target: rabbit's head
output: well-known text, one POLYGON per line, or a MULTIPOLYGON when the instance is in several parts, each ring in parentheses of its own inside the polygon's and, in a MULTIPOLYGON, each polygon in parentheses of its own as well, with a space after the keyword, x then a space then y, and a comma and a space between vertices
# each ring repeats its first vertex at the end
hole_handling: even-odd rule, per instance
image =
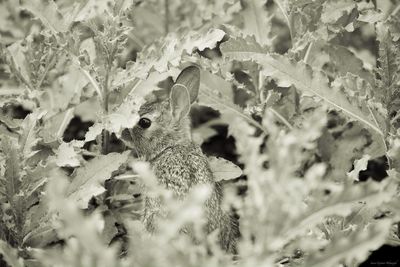
POLYGON ((141 107, 139 112, 140 118, 138 122, 133 128, 123 130, 122 137, 127 144, 132 147, 137 154, 144 157, 148 160, 152 159, 169 147, 187 143, 191 141, 190 130, 190 121, 188 117, 191 105, 196 99, 198 94, 200 81, 200 71, 197 67, 191 66, 184 69, 180 74, 169 92, 167 97, 157 97, 154 93, 147 97, 146 103, 141 107))

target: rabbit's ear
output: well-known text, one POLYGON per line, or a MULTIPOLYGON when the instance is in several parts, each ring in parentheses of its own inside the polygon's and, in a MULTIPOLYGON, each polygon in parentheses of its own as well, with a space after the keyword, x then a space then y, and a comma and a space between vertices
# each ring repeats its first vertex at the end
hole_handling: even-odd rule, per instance
POLYGON ((199 90, 200 80, 200 70, 198 67, 194 66, 190 66, 186 68, 181 72, 176 80, 175 85, 179 85, 178 84, 182 85, 186 87, 190 96, 190 103, 193 103, 197 98, 199 90))
POLYGON ((171 88, 170 97, 170 105, 172 116, 173 117, 175 121, 179 121, 183 118, 187 116, 190 110, 191 103, 190 100, 190 95, 188 91, 187 87, 181 84, 176 84, 171 88))

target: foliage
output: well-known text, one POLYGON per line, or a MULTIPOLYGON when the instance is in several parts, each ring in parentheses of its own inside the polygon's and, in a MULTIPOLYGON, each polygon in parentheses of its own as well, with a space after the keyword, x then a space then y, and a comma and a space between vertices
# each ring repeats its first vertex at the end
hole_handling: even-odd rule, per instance
POLYGON ((3 260, 11 266, 357 266, 366 260, 371 252, 385 244, 400 245, 398 233, 400 218, 399 196, 400 148, 400 6, 393 1, 313 0, 165 0, 161 1, 115 0, 19 0, 0 0, 0 227, 0 266, 3 260), (201 70, 199 99, 193 108, 193 140, 204 147, 215 137, 234 140, 234 153, 224 160, 223 153, 209 155, 210 166, 218 183, 224 187, 223 207, 238 214, 241 235, 235 256, 222 252, 217 243, 218 232, 205 236, 202 231, 205 221, 203 205, 210 193, 208 186, 194 187, 185 199, 178 200, 167 190, 159 185, 148 163, 137 157, 119 139, 124 129, 133 127, 139 120, 139 110, 150 92, 167 88, 183 67, 196 64, 201 70), (150 234, 141 222, 145 194, 157 198, 165 208, 157 231, 150 234), (362 178, 376 161, 384 173, 384 179, 362 178), (82 133, 70 136, 77 119, 91 126, 82 133), (181 230, 188 225, 193 226, 196 243, 181 230), (226 137, 220 130, 226 129, 226 137))

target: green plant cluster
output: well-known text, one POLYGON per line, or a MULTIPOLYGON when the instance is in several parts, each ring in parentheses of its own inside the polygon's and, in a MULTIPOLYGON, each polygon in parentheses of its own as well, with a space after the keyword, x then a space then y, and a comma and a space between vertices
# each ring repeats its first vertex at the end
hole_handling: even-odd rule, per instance
POLYGON ((310 267, 357 266, 366 260, 372 251, 386 244, 399 246, 400 198, 400 6, 397 1, 339 0, 48 0, 0 0, 0 256, 0 262, 12 267, 49 266, 266 266, 299 266, 310 267), (224 185, 224 208, 238 214, 241 234, 235 256, 219 249, 216 232, 204 237, 201 230, 205 222, 202 206, 210 191, 208 187, 194 187, 185 200, 176 200, 169 191, 159 186, 148 163, 132 155, 129 149, 116 145, 124 129, 133 127, 139 120, 138 112, 148 93, 165 87, 188 65, 197 65, 201 70, 200 93, 194 109, 201 114, 212 108, 219 116, 193 126, 193 139, 201 146, 218 134, 216 126, 223 126, 234 140, 236 160, 235 164, 223 158, 209 157, 216 178, 224 185), (159 221, 159 229, 151 234, 145 230, 140 218, 143 213, 142 197, 147 194, 158 196, 165 209, 166 216, 159 221), (76 118, 92 126, 80 136, 67 139, 66 134, 76 118), (196 243, 181 231, 186 224, 192 224, 196 237, 196 243), (370 169, 372 164, 379 165, 385 175, 378 179, 370 169))

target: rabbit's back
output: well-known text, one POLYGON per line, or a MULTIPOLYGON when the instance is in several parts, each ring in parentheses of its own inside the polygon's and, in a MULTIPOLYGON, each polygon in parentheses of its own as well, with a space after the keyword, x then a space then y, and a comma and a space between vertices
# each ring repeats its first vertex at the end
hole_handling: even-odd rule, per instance
POLYGON ((199 146, 191 142, 186 143, 169 147, 151 161, 153 169, 160 183, 164 185, 169 189, 173 191, 177 197, 184 198, 190 189, 194 186, 202 184, 207 184, 211 186, 212 190, 210 197, 205 201, 205 212, 207 217, 206 232, 209 233, 219 228, 220 232, 219 238, 221 245, 225 250, 233 252, 239 232, 237 222, 232 216, 223 211, 221 206, 222 192, 221 184, 214 182, 214 177, 209 165, 207 157, 203 154, 199 146))
POLYGON ((202 153, 199 147, 195 144, 189 141, 182 144, 172 146, 167 148, 153 159, 150 162, 156 175, 158 178, 160 183, 164 184, 167 188, 172 190, 180 197, 186 195, 191 187, 198 184, 210 184, 214 182, 213 175, 210 169, 207 158, 202 153))

